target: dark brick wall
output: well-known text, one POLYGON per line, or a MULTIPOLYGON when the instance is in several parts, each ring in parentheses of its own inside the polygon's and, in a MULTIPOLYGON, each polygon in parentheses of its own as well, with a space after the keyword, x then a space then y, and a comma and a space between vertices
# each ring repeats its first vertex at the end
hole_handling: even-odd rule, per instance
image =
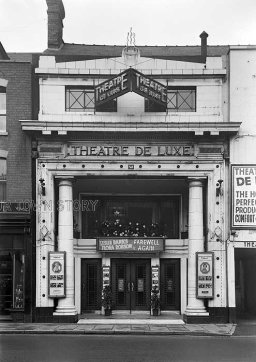
POLYGON ((7 116, 6 125, 8 136, 0 136, 0 149, 8 150, 7 163, 7 200, 13 202, 25 199, 31 199, 32 193, 31 188, 32 184, 31 179, 31 140, 22 130, 19 120, 33 119, 32 108, 32 85, 33 81, 32 74, 32 63, 8 62, 0 62, 0 76, 8 81, 7 88, 7 116))

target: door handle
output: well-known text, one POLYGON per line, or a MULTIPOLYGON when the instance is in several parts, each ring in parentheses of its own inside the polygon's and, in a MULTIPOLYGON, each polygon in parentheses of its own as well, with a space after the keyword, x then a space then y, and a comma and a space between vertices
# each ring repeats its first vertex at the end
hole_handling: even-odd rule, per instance
POLYGON ((133 293, 134 289, 134 284, 135 283, 131 282, 131 290, 133 293))
POLYGON ((85 291, 86 287, 86 283, 84 283, 86 282, 82 283, 82 290, 85 291))
POLYGON ((129 281, 127 284, 127 291, 130 292, 131 290, 131 283, 129 281))

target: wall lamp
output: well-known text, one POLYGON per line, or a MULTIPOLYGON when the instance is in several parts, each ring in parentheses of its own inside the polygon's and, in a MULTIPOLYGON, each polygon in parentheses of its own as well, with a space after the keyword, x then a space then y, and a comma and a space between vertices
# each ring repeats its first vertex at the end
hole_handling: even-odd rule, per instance
POLYGON ((216 186, 216 197, 217 197, 223 194, 222 191, 222 186, 223 180, 221 179, 217 181, 216 186))
POLYGON ((41 192, 42 196, 45 196, 45 180, 42 178, 39 179, 39 180, 41 188, 41 192))

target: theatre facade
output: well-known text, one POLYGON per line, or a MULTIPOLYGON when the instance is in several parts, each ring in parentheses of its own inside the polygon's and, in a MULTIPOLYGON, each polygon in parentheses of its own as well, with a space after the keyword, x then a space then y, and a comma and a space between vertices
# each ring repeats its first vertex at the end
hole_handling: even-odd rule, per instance
POLYGON ((21 121, 22 130, 31 137, 33 152, 36 156, 33 185, 36 197, 33 207, 36 214, 36 321, 74 322, 85 312, 102 312, 101 300, 103 287, 110 285, 113 295, 113 313, 143 311, 150 314, 150 298, 153 287, 159 290, 161 311, 177 311, 186 322, 230 321, 231 311, 227 291, 228 282, 226 241, 229 231, 229 138, 236 135, 240 126, 240 122, 230 122, 228 118, 228 83, 226 71, 228 47, 207 47, 207 33, 201 33, 201 47, 136 47, 133 41, 128 41, 126 47, 94 46, 63 44, 55 49, 50 39, 47 51, 40 57, 39 66, 35 71, 39 81, 39 119, 21 121))

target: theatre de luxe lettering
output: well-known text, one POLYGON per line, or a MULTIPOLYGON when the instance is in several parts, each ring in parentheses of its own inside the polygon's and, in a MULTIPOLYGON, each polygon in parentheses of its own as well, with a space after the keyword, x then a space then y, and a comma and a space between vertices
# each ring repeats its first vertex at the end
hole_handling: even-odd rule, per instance
POLYGON ((184 145, 168 144, 166 145, 69 145, 67 148, 67 156, 92 157, 104 157, 102 158, 111 157, 167 157, 194 156, 194 147, 191 145, 184 145))
POLYGON ((131 67, 125 71, 114 77, 95 86, 95 104, 96 108, 102 104, 112 100, 128 92, 134 92, 162 105, 162 106, 166 107, 167 103, 167 87, 162 84, 161 83, 146 76, 131 67))
POLYGON ((164 238, 98 238, 97 243, 97 250, 104 252, 131 252, 135 251, 146 252, 158 252, 164 250, 164 238))
POLYGON ((132 91, 133 91, 143 96, 163 105, 166 105, 167 101, 167 87, 160 83, 145 76, 141 73, 137 71, 135 71, 131 74, 132 84, 132 91))
POLYGON ((129 70, 126 70, 115 77, 101 83, 99 85, 95 87, 95 103, 96 107, 106 102, 116 98, 130 91, 130 74, 129 70))
POLYGON ((233 190, 232 201, 232 227, 239 227, 243 228, 247 227, 252 228, 256 228, 256 165, 242 165, 238 166, 232 165, 232 186, 233 190))

